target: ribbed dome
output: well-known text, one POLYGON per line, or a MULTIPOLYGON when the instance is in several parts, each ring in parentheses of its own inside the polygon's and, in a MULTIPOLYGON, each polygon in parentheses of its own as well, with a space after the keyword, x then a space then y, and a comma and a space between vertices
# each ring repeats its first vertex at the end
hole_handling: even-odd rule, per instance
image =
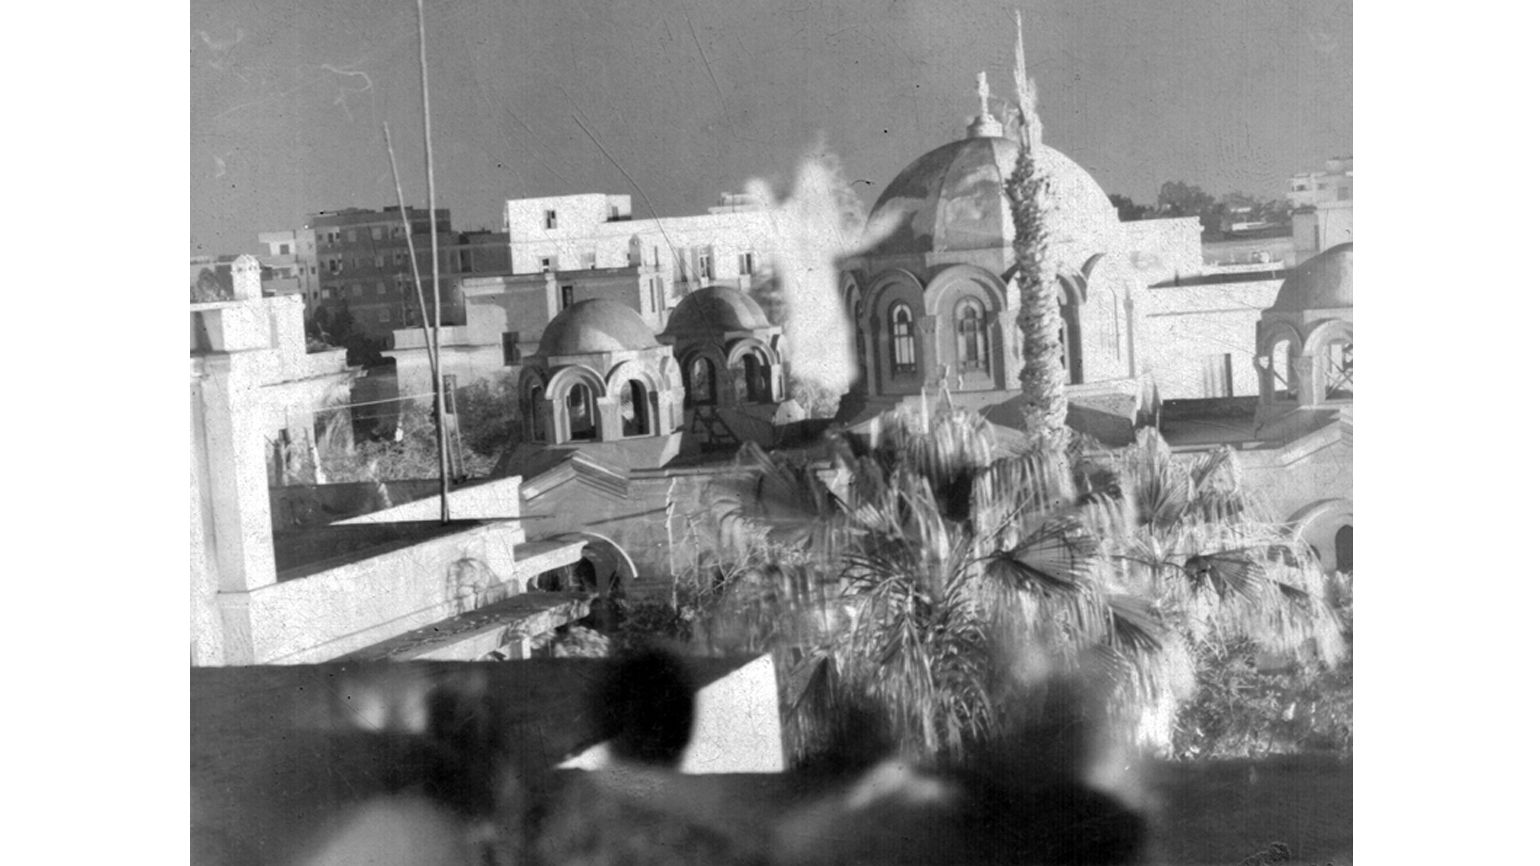
POLYGON ((539 354, 543 356, 614 352, 651 348, 659 346, 651 329, 635 311, 619 303, 605 299, 592 299, 575 303, 557 315, 543 331, 539 346, 539 354))
POLYGON ((730 331, 742 331, 770 327, 767 317, 756 301, 746 293, 730 287, 712 286, 689 293, 672 313, 664 333, 676 336, 701 333, 719 334, 730 331))
MULTIPOLYGON (((874 232, 893 224, 893 230, 868 253, 875 256, 1002 248, 1012 243, 1015 232, 1003 184, 1014 169, 1019 145, 1008 138, 980 135, 946 144, 916 159, 889 184, 873 207, 867 226, 874 232)), ((1048 177, 1053 208, 1049 214, 1051 244, 1073 247, 1080 256, 1120 248, 1122 232, 1115 208, 1099 185, 1084 169, 1055 149, 1043 145, 1040 156, 1048 177)))
POLYGON ((1329 249, 1298 266, 1283 282, 1273 304, 1268 311, 1287 312, 1349 308, 1353 307, 1352 243, 1348 242, 1329 249))

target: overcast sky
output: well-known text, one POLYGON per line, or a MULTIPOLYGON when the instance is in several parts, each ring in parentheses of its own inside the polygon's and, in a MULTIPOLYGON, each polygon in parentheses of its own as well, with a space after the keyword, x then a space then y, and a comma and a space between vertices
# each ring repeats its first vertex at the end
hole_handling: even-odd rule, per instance
MULTIPOLYGON (((822 136, 868 203, 914 157, 958 137, 976 109, 975 74, 987 69, 996 97, 1009 96, 1014 10, 1025 15, 1027 63, 1039 86, 1045 140, 1085 167, 1107 191, 1149 202, 1164 180, 1193 181, 1216 195, 1235 190, 1281 198, 1288 175, 1352 150, 1352 5, 1342 0, 1138 0, 1036 0, 1014 4, 981 0, 617 0, 426 0, 438 205, 450 208, 456 228, 497 227, 506 198, 586 192, 630 193, 638 216, 695 214, 755 176, 788 183, 800 158, 822 136)), ((409 204, 425 205, 415 6, 411 0, 193 0, 191 12, 191 238, 193 255, 254 250, 257 231, 302 226, 308 213, 351 206, 378 208, 395 200, 380 124, 390 122, 409 204)))

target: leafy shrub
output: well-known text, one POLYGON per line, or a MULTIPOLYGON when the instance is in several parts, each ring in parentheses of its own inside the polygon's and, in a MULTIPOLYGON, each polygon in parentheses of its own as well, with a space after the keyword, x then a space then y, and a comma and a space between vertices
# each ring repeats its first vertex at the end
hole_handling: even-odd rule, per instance
POLYGON ((1257 758, 1272 754, 1325 752, 1351 758, 1353 745, 1353 718, 1351 632, 1352 610, 1350 576, 1337 583, 1335 611, 1345 630, 1344 658, 1333 668, 1316 661, 1301 662, 1279 671, 1264 671, 1258 666, 1259 648, 1252 640, 1238 639, 1202 646, 1196 650, 1198 691, 1178 716, 1173 746, 1178 758, 1257 758))
POLYGON ((456 399, 462 440, 466 448, 478 454, 496 458, 512 439, 518 424, 516 380, 511 372, 505 372, 494 379, 478 381, 460 390, 456 399))

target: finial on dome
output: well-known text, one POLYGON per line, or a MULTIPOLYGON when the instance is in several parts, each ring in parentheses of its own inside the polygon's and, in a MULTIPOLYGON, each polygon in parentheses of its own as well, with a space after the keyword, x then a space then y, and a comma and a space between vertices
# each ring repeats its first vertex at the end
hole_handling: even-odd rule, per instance
POLYGON ((988 104, 990 93, 986 72, 982 71, 977 74, 977 91, 980 101, 980 113, 968 127, 967 132, 970 137, 998 137, 1003 135, 1003 127, 999 121, 994 118, 990 112, 988 104))

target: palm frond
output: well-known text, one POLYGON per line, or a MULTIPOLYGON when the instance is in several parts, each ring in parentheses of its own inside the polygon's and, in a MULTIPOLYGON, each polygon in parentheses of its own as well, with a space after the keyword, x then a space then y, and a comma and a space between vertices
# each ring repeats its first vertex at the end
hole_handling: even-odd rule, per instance
POLYGON ((1223 599, 1236 595, 1249 599, 1256 598, 1265 575, 1264 569, 1255 561, 1248 550, 1228 550, 1207 554, 1189 556, 1183 565, 1183 571, 1193 590, 1211 590, 1223 599))
POLYGON ((1105 598, 1110 622, 1109 634, 1110 642, 1119 649, 1137 654, 1153 655, 1162 651, 1166 630, 1162 613, 1154 603, 1146 599, 1126 594, 1110 594, 1105 598))

